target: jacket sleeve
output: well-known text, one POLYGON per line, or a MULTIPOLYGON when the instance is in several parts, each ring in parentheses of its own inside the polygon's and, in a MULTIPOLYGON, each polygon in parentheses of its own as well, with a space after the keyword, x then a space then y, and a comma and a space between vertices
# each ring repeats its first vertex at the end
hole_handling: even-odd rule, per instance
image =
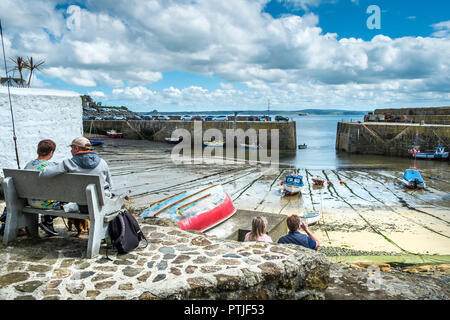
POLYGON ((58 164, 46 167, 46 168, 39 173, 39 177, 50 177, 67 172, 68 172, 67 167, 65 164, 65 161, 63 161, 59 163, 58 164))

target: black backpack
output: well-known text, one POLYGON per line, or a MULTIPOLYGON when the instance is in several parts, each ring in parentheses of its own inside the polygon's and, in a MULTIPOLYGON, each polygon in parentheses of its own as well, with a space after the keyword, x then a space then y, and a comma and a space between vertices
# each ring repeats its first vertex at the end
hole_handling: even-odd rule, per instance
MULTIPOLYGON (((136 219, 126 210, 122 209, 119 213, 113 220, 109 222, 109 234, 111 241, 111 245, 116 248, 119 254, 128 253, 135 249, 139 244, 141 240, 145 240, 147 246, 148 243, 146 238, 142 232, 136 219)), ((106 253, 108 259, 109 259, 107 251, 106 253)))

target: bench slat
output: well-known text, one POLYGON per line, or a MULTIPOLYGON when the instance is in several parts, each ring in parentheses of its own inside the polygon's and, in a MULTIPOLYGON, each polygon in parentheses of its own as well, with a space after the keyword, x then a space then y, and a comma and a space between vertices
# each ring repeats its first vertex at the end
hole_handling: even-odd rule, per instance
POLYGON ((103 186, 100 177, 96 175, 66 173, 51 177, 39 177, 39 172, 31 170, 3 169, 5 178, 9 176, 13 178, 18 198, 53 200, 68 202, 75 202, 81 205, 87 205, 86 187, 91 184, 96 185, 97 194, 101 207, 105 202, 103 192, 103 186))
POLYGON ((55 216, 69 218, 85 219, 89 219, 89 214, 85 214, 78 212, 73 212, 67 213, 63 210, 39 209, 28 207, 24 207, 21 212, 35 214, 39 214, 55 216))

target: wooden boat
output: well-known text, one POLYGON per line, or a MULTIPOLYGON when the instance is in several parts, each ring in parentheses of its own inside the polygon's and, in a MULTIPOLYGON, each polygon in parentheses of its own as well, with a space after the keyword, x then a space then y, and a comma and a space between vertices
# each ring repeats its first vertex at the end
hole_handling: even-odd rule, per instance
POLYGON ((424 189, 426 186, 425 182, 422 177, 419 171, 415 169, 406 169, 404 175, 403 174, 403 179, 402 181, 404 186, 411 189, 424 189))
POLYGON ((207 147, 223 147, 225 146, 225 142, 221 141, 203 141, 203 145, 207 147))
POLYGON ((165 141, 172 144, 177 144, 182 141, 182 137, 176 138, 169 137, 165 138, 165 141))
POLYGON ((190 230, 205 231, 213 227, 231 217, 236 211, 231 199, 221 185, 214 185, 200 190, 188 191, 183 191, 153 203, 139 215, 144 218, 166 218, 171 220, 177 222, 182 230, 190 230))
POLYGON ((316 185, 320 185, 322 186, 324 184, 325 180, 323 180, 317 177, 313 178, 312 179, 313 183, 316 185))
POLYGON ((119 133, 115 130, 109 130, 106 132, 108 137, 115 138, 121 138, 123 137, 123 133, 119 133))
POLYGON ((309 225, 311 225, 319 221, 321 217, 321 212, 310 211, 299 215, 302 222, 306 222, 309 225))
POLYGON ((240 146, 246 149, 261 149, 262 147, 263 146, 252 144, 240 144, 240 146))
POLYGON ((417 151, 412 152, 413 157, 417 158, 418 159, 447 159, 449 155, 449 152, 445 152, 445 147, 436 147, 434 152, 425 152, 417 151))
POLYGON ((285 192, 286 193, 290 195, 296 194, 301 192, 301 189, 304 185, 303 181, 303 177, 299 175, 289 174, 287 174, 285 178, 282 182, 283 188, 285 192))

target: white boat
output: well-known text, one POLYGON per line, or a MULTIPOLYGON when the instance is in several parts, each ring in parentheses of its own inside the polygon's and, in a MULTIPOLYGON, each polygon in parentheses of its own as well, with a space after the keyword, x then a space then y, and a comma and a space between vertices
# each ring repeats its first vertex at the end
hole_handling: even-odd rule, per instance
POLYGON ((300 213, 300 217, 302 222, 306 222, 309 226, 310 225, 314 224, 320 220, 321 216, 321 212, 320 212, 310 211, 312 212, 308 212, 301 214, 300 213))
POLYGON ((204 141, 203 144, 204 146, 209 147, 224 147, 225 143, 226 142, 218 141, 204 141))

